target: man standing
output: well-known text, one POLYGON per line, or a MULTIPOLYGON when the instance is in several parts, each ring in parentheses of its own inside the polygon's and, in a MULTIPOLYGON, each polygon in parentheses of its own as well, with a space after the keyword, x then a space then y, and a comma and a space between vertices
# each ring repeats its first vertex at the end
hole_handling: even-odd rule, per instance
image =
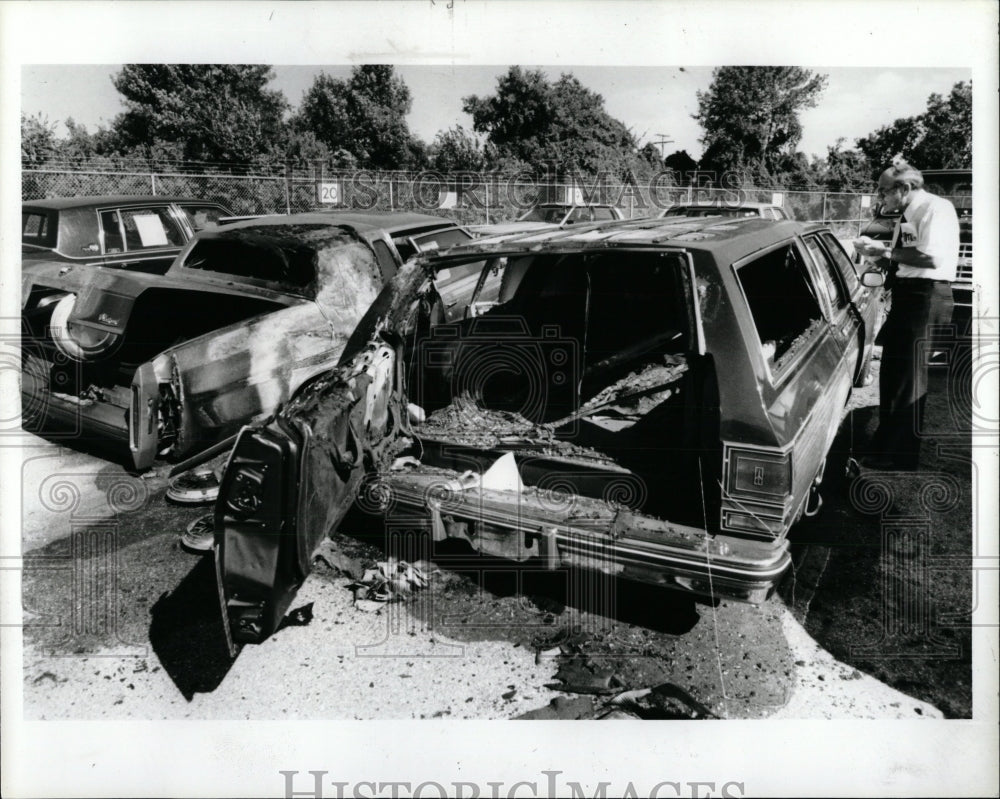
POLYGON ((865 255, 884 258, 895 267, 891 308, 879 338, 883 348, 880 375, 880 402, 879 425, 872 442, 870 455, 862 460, 863 465, 878 469, 916 470, 919 461, 920 438, 928 380, 927 345, 933 326, 949 324, 953 303, 950 283, 955 280, 959 247, 959 221, 954 207, 949 201, 924 191, 922 174, 900 158, 879 176, 878 189, 885 211, 902 211, 889 247, 874 242, 860 247, 865 255))

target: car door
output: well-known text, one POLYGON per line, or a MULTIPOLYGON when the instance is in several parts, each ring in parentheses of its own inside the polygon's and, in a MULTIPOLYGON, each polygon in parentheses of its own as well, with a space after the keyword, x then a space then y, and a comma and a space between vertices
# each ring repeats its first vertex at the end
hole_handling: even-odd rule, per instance
POLYGON ((871 359, 875 336, 881 324, 884 312, 881 290, 875 291, 864 287, 861 283, 854 265, 831 231, 821 231, 810 237, 821 246, 815 250, 815 257, 819 258, 821 254, 825 255, 824 263, 832 281, 838 278, 844 292, 849 311, 857 323, 853 331, 858 343, 856 354, 857 361, 854 373, 854 386, 864 385, 871 359))
POLYGON ((849 361, 845 349, 852 330, 842 328, 849 324, 844 307, 835 306, 805 244, 798 237, 753 254, 733 264, 754 325, 764 365, 758 389, 779 448, 790 451, 792 464, 792 504, 786 511, 790 521, 806 499, 810 483, 821 470, 851 388, 854 360, 849 361))

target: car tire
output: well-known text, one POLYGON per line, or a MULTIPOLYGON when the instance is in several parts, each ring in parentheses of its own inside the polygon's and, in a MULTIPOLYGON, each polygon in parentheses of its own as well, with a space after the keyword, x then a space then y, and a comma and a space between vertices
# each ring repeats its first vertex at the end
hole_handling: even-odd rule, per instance
POLYGON ((93 330, 89 328, 83 329, 70 323, 69 319, 77 298, 75 294, 68 294, 58 302, 53 310, 49 324, 51 337, 58 350, 73 361, 84 362, 96 360, 110 353, 116 346, 121 338, 121 334, 93 330))

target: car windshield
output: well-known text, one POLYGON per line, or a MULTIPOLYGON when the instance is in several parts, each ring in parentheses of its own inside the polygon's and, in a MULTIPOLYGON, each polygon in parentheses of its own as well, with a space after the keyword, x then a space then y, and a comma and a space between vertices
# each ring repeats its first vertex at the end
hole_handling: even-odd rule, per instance
POLYGON ((522 216, 518 221, 531 222, 540 222, 557 224, 561 223, 567 212, 567 208, 559 206, 537 206, 522 216))

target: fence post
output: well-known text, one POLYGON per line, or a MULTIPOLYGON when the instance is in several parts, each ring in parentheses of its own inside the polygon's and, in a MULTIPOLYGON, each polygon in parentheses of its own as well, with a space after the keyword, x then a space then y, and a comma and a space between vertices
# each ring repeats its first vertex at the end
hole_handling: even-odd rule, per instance
POLYGON ((156 191, 156 187, 155 174, 152 172, 150 176, 151 180, 151 194, 155 197, 157 193, 156 191))
POLYGON ((284 188, 286 204, 286 214, 291 214, 290 203, 290 164, 286 161, 284 168, 284 188))
POLYGON ((827 221, 827 201, 828 195, 825 191, 823 194, 822 215, 822 221, 827 221))

